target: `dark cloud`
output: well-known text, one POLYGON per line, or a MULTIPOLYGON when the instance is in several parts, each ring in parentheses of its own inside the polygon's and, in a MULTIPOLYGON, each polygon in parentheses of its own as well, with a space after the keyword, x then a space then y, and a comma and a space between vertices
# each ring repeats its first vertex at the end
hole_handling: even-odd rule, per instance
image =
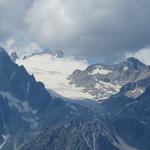
POLYGON ((25 30, 23 29, 24 25, 23 20, 25 14, 27 10, 30 5, 29 0, 24 0, 20 1, 16 0, 0 0, 0 40, 5 40, 11 37, 12 36, 17 36, 21 30, 25 30))
MULTIPOLYGON (((70 55, 84 56, 90 58, 95 58, 107 61, 111 61, 120 58, 124 53, 129 52, 135 52, 140 49, 146 47, 150 46, 150 16, 149 18, 150 10, 149 8, 150 4, 150 0, 144 0, 141 1, 137 0, 82 0, 78 1, 74 0, 37 0, 31 1, 23 0, 18 3, 18 0, 0 0, 0 40, 6 40, 12 38, 17 39, 21 36, 22 41, 28 41, 27 44, 34 41, 38 42, 41 46, 48 47, 54 50, 63 50, 66 54, 70 55), (28 40, 23 40, 28 38, 28 40)), ((17 46, 17 40, 15 42, 17 46)))

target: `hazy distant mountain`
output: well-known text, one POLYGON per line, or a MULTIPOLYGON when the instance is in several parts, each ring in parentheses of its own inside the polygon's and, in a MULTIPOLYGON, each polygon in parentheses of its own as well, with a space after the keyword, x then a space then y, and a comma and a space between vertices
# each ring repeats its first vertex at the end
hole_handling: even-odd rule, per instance
POLYGON ((39 132, 41 128, 46 127, 49 123, 54 124, 63 123, 70 120, 75 117, 81 117, 85 118, 91 117, 92 113, 87 109, 81 106, 77 105, 67 102, 62 101, 61 99, 53 98, 49 94, 42 83, 36 81, 33 75, 29 75, 26 70, 23 66, 19 66, 12 61, 4 49, 0 48, 0 148, 12 150, 12 149, 16 149, 28 141, 32 138, 39 132))

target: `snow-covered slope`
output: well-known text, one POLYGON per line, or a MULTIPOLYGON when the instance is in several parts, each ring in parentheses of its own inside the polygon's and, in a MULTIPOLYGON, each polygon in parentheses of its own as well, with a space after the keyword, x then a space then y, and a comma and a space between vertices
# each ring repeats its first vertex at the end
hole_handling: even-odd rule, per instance
POLYGON ((47 89, 50 91, 52 91, 58 95, 62 96, 66 98, 77 99, 92 99, 93 97, 89 94, 84 92, 83 89, 84 88, 76 87, 73 85, 69 84, 69 80, 67 80, 67 77, 71 74, 72 74, 74 70, 78 69, 83 70, 89 65, 87 61, 79 59, 76 59, 72 57, 58 57, 49 53, 43 53, 39 54, 33 55, 25 59, 19 59, 15 62, 20 65, 24 65, 24 66, 30 74, 34 74, 35 78, 39 81, 42 81, 47 89))

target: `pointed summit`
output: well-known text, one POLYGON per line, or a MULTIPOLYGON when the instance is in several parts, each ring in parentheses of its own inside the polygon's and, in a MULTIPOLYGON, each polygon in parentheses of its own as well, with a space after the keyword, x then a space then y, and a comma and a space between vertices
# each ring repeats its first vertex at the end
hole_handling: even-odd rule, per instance
POLYGON ((0 48, 0 52, 1 52, 5 51, 1 46, 0 48))
POLYGON ((140 60, 134 57, 129 57, 128 59, 127 57, 127 62, 131 63, 135 63, 138 64, 136 63, 144 65, 140 60))
POLYGON ((15 61, 19 58, 16 52, 12 52, 10 56, 12 61, 17 62, 15 61))
POLYGON ((136 58, 132 57, 128 57, 130 58, 127 58, 126 62, 127 62, 129 66, 137 70, 143 67, 146 67, 146 65, 136 58))
POLYGON ((4 48, 0 47, 0 56, 4 55, 7 56, 5 55, 9 56, 8 55, 4 48))
POLYGON ((0 63, 2 64, 11 63, 12 62, 8 54, 5 50, 4 48, 0 47, 0 63))

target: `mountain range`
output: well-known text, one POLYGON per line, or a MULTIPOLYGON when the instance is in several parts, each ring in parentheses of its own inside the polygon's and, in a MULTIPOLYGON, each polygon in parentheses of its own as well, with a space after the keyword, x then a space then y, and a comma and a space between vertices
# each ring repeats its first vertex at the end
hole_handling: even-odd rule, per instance
POLYGON ((119 150, 150 150, 149 138, 150 140, 150 116, 149 118, 150 110, 150 71, 150 67, 145 65, 137 59, 133 58, 128 58, 128 59, 118 64, 109 66, 107 65, 90 65, 85 71, 76 70, 73 74, 68 77, 70 84, 75 84, 76 87, 81 86, 88 90, 94 90, 95 84, 104 83, 99 85, 99 87, 94 95, 98 94, 103 97, 102 89, 107 88, 106 93, 110 91, 111 94, 108 95, 102 99, 98 96, 98 104, 93 101, 93 105, 91 107, 87 106, 94 112, 96 113, 96 117, 85 121, 77 118, 73 120, 62 125, 54 126, 50 125, 40 133, 38 137, 34 139, 29 143, 22 148, 24 150, 40 150, 44 149, 47 150, 51 149, 56 150, 119 150), (119 87, 116 91, 105 85, 110 83, 116 90, 116 86, 119 87))
POLYGON ((150 138, 150 75, 150 67, 144 64, 135 58, 129 58, 126 60, 117 64, 111 65, 96 64, 88 66, 88 63, 83 60, 77 60, 74 58, 67 59, 63 56, 54 56, 48 53, 40 53, 21 59, 14 52, 10 57, 3 48, 0 48, 0 149, 5 150, 149 150, 150 146, 149 142, 150 138), (54 85, 53 84, 57 81, 58 87, 53 89, 54 85), (91 101, 83 104, 85 99, 91 101), (67 86, 66 90, 61 87, 65 88, 67 86), (76 92, 70 92, 74 90, 76 92), (67 90, 69 94, 66 94, 67 90))
MULTIPOLYGON (((24 59, 17 59, 16 63, 20 65, 24 65, 28 71, 30 73, 34 74, 36 79, 43 82, 48 90, 56 96, 74 100, 92 100, 99 101, 104 100, 119 92, 124 85, 131 82, 137 82, 150 76, 150 66, 145 65, 137 59, 132 57, 125 60, 119 63, 113 65, 95 64, 89 65, 83 60, 79 60, 68 58, 67 59, 63 57, 59 58, 54 56, 49 53, 38 53, 40 54, 33 55, 24 59)), ((145 88, 140 87, 133 90, 131 90, 126 93, 129 97, 136 97, 143 93, 145 88)))
POLYGON ((87 121, 83 121, 80 119, 75 119, 70 122, 60 126, 50 126, 41 132, 38 137, 33 140, 22 149, 25 150, 31 150, 29 149, 38 150, 43 150, 41 149, 47 150, 51 149, 58 150, 101 150, 149 150, 150 148, 149 139, 150 141, 150 100, 150 86, 147 86, 145 91, 139 97, 135 98, 130 98, 124 95, 122 91, 113 96, 99 104, 99 108, 101 111, 97 118, 90 118, 92 119, 87 121))

